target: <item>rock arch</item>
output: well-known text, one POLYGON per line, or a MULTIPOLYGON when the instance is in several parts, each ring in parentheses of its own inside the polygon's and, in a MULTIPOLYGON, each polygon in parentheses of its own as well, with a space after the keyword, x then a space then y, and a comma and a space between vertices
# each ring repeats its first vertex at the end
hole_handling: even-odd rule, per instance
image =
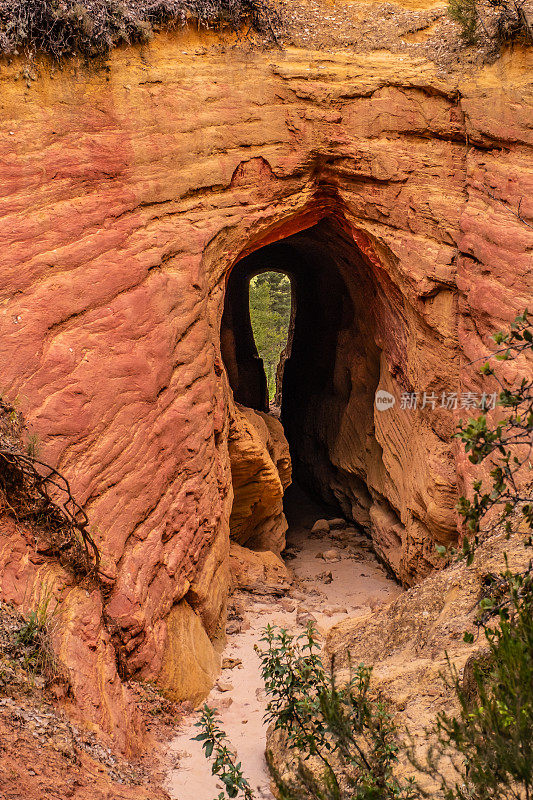
MULTIPOLYGON (((401 395, 416 393, 437 397, 445 389, 437 374, 422 375, 421 364, 413 361, 413 345, 425 327, 404 286, 398 284, 391 254, 384 251, 380 259, 367 236, 359 229, 352 230, 338 204, 331 204, 317 222, 303 214, 304 223, 293 226, 299 231, 271 241, 236 262, 227 281, 225 309, 221 324, 222 355, 234 395, 243 405, 265 412, 265 378, 255 350, 248 308, 247 286, 250 276, 267 267, 286 272, 292 279, 296 310, 290 357, 285 364, 281 417, 290 446, 294 474, 303 485, 372 533, 376 550, 402 582, 409 584, 423 576, 436 564, 435 543, 450 543, 456 530, 453 506, 455 483, 451 475, 435 489, 434 470, 450 461, 450 446, 442 443, 435 431, 440 410, 427 405, 422 426, 413 409, 401 408, 401 395), (380 414, 373 401, 378 389, 394 395, 396 406, 380 414)), ((252 485, 239 482, 236 503, 241 491, 253 495, 252 485)), ((262 491, 255 473, 257 503, 262 491)))

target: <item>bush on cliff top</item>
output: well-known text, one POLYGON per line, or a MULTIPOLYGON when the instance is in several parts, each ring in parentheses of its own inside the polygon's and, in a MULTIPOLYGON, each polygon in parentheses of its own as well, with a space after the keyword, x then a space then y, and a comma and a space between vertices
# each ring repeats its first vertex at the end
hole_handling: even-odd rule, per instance
POLYGON ((252 29, 275 39, 276 13, 265 0, 0 0, 0 52, 7 54, 42 51, 57 59, 76 53, 89 57, 104 56, 114 47, 122 43, 135 43, 148 41, 153 31, 163 27, 183 25, 189 20, 195 20, 200 27, 229 27, 235 30, 247 25, 252 29))
POLYGON ((527 0, 448 0, 448 15, 461 27, 461 36, 466 43, 474 45, 482 43, 491 44, 496 51, 505 45, 513 42, 526 45, 533 45, 533 24, 531 18, 531 2, 527 0))

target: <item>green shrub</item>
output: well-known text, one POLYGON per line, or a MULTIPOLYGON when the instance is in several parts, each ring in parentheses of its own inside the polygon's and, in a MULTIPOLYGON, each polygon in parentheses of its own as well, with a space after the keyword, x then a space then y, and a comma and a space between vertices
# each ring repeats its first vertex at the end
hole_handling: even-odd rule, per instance
POLYGON ((476 41, 478 21, 478 13, 476 0, 449 0, 448 5, 448 16, 460 25, 461 30, 461 34, 465 41, 472 44, 476 41))
MULTIPOLYGON (((487 575, 476 622, 488 643, 488 650, 473 668, 474 698, 470 689, 450 664, 452 681, 459 707, 457 715, 439 715, 433 732, 437 743, 429 749, 427 770, 440 784, 441 795, 448 800, 527 800, 533 797, 533 570, 531 561, 522 573, 506 569, 498 575, 487 575)), ((458 434, 473 465, 487 462, 491 485, 485 488, 483 479, 474 482, 473 500, 460 497, 458 509, 464 520, 465 534, 462 554, 470 564, 481 540, 495 530, 502 529, 510 536, 520 520, 525 530, 524 545, 532 546, 533 509, 528 472, 533 442, 533 380, 522 379, 519 385, 509 390, 499 379, 489 360, 481 369, 482 376, 494 378, 500 384, 499 405, 504 414, 492 426, 484 413, 460 424, 458 434)), ((516 318, 509 331, 496 333, 493 338, 498 348, 493 356, 496 361, 508 361, 533 352, 533 330, 531 316, 527 310, 516 318)), ((474 641, 474 635, 466 632, 465 641, 474 641)))
POLYGON ((483 627, 489 650, 472 666, 473 679, 468 687, 451 664, 449 670, 460 710, 454 715, 442 714, 438 716, 432 732, 437 741, 428 749, 427 765, 422 770, 432 776, 439 786, 438 796, 450 800, 530 800, 533 794, 533 592, 521 596, 519 592, 513 591, 510 604, 499 615, 497 625, 483 627))
POLYGON ((448 0, 448 15, 461 27, 461 37, 469 44, 480 44, 491 45, 496 49, 509 42, 517 42, 527 45, 533 44, 533 32, 532 25, 527 13, 525 0, 448 0))
POLYGON ((298 754, 299 762, 296 784, 289 786, 277 775, 276 779, 282 796, 288 798, 314 798, 338 800, 345 795, 357 800, 411 798, 413 789, 410 784, 402 784, 392 773, 398 757, 398 733, 383 696, 372 694, 370 688, 372 668, 360 664, 353 670, 347 683, 338 687, 332 663, 330 670, 324 670, 314 628, 310 624, 305 633, 294 637, 285 630, 267 626, 262 639, 266 648, 258 650, 262 665, 261 671, 268 699, 267 719, 286 734, 288 746, 298 754), (319 765, 318 771, 305 767, 308 759, 319 765))
MULTIPOLYGON (((262 665, 261 669, 268 700, 266 718, 273 723, 274 728, 284 732, 288 746, 298 758, 298 770, 290 784, 274 772, 280 796, 286 800, 339 800, 345 796, 355 800, 408 800, 415 797, 413 784, 400 782, 393 774, 399 748, 397 729, 382 697, 371 693, 370 686, 372 669, 361 665, 356 668, 347 683, 340 688, 336 683, 333 669, 326 671, 323 666, 314 628, 310 625, 304 634, 293 636, 285 630, 266 626, 262 640, 265 649, 258 649, 262 665)), ((206 756, 213 759, 213 773, 221 776, 229 797, 233 799, 241 790, 246 800, 251 800, 248 783, 243 780, 240 762, 236 764, 223 733, 213 720, 213 711, 206 707, 198 724, 203 731, 196 739, 202 741, 206 756)))
MULTIPOLYGON (((239 794, 246 800, 252 800, 253 796, 250 785, 243 775, 240 763, 236 762, 235 755, 230 749, 230 744, 224 732, 218 724, 215 718, 215 713, 209 706, 205 705, 199 722, 195 725, 202 730, 194 739, 201 742, 207 759, 212 759, 212 774, 217 776, 224 785, 226 794, 230 798, 236 798, 239 794)), ((224 796, 223 792, 219 795, 218 800, 223 800, 224 796)))

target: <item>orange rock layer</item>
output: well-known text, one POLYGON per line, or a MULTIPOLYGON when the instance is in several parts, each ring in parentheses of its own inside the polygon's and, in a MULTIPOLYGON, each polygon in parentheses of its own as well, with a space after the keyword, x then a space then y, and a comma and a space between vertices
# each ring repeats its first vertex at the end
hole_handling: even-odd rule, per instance
MULTIPOLYGON (((73 586, 55 565, 35 562, 30 542, 11 524, 0 528, 0 584, 2 597, 21 605, 35 603, 44 580, 61 600, 62 625, 56 645, 73 678, 73 690, 85 716, 126 748, 139 740, 135 712, 117 673, 158 681, 175 697, 200 697, 216 673, 228 591, 230 520, 238 542, 247 543, 241 520, 250 510, 250 486, 242 481, 232 519, 232 481, 245 462, 229 458, 240 448, 252 471, 269 473, 268 492, 281 522, 281 476, 267 419, 252 427, 246 411, 235 411, 219 345, 226 277, 240 257, 318 224, 333 224, 358 255, 360 275, 373 275, 369 291, 378 294, 381 324, 373 329, 365 316, 362 332, 373 354, 374 385, 398 396, 408 390, 432 393, 478 391, 477 379, 465 363, 484 356, 491 332, 528 304, 533 234, 512 212, 533 217, 531 56, 518 50, 467 77, 446 76, 425 60, 379 52, 369 55, 298 50, 243 52, 175 35, 157 37, 147 48, 115 50, 106 67, 89 69, 71 62, 55 75, 45 64, 32 85, 16 79, 22 65, 2 66, 0 94, 0 238, 0 388, 9 399, 16 398, 39 441, 40 455, 68 475, 75 497, 87 507, 111 592, 107 597, 73 586)), ((454 539, 456 489, 464 480, 465 466, 449 437, 456 419, 444 408, 374 410, 356 340, 346 332, 334 385, 344 398, 332 432, 328 414, 317 418, 346 511, 372 527, 376 546, 404 582, 411 583, 431 570, 435 542, 454 539)), ((264 513, 255 532, 267 549, 280 550, 284 533, 264 513)), ((362 285, 355 308, 378 307, 362 285)))

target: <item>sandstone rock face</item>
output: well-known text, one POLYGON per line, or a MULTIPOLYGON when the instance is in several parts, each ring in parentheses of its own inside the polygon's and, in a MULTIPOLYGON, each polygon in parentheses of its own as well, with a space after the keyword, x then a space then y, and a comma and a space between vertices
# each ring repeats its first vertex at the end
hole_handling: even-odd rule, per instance
POLYGON ((290 587, 291 580, 288 571, 280 557, 270 551, 260 551, 256 552, 232 542, 230 548, 230 571, 233 588, 245 590, 260 594, 281 594, 290 587))
POLYGON ((291 480, 291 461, 281 422, 273 417, 236 404, 229 436, 229 450, 234 497, 230 520, 230 537, 236 542, 253 550, 268 550, 278 554, 284 549, 287 525, 283 511, 283 494, 291 480))
POLYGON ((46 606, 54 645, 59 659, 66 669, 69 683, 76 702, 76 708, 66 708, 76 717, 96 731, 105 732, 117 747, 130 754, 135 754, 145 741, 136 707, 117 672, 115 652, 103 619, 102 598, 97 590, 89 591, 73 584, 72 577, 57 566, 35 552, 32 532, 5 514, 0 517, 0 581, 3 599, 26 612, 32 609, 46 606))
POLYGON ((167 624, 169 644, 165 651, 162 671, 159 676, 159 684, 173 700, 191 700, 198 704, 209 692, 220 670, 220 658, 206 632, 199 617, 184 599, 173 607, 166 620, 167 624))
MULTIPOLYGON (((490 333, 527 304, 532 233, 512 212, 519 206, 527 219, 533 214, 530 111, 533 94, 530 55, 519 50, 465 77, 443 73, 425 59, 379 52, 366 54, 296 50, 225 53, 216 41, 177 34, 156 37, 147 48, 115 50, 105 71, 71 63, 58 78, 45 64, 31 86, 16 80, 21 64, 1 67, 1 179, 0 352, 1 390, 10 399, 16 397, 40 443, 40 455, 68 475, 75 496, 88 510, 111 592, 106 598, 65 593, 64 611, 75 638, 60 645, 70 667, 86 676, 76 690, 94 724, 120 737, 114 720, 132 719, 116 671, 116 653, 123 673, 161 681, 171 694, 199 696, 216 670, 216 655, 206 644, 190 658, 199 683, 185 686, 179 640, 190 640, 198 623, 212 643, 222 637, 228 588, 232 471, 239 485, 232 523, 238 541, 279 551, 284 534, 262 510, 249 540, 244 515, 261 496, 253 474, 268 473, 269 495, 279 504, 286 452, 270 422, 233 408, 229 380, 222 358, 220 336, 226 279, 236 262, 263 247, 294 236, 287 253, 310 267, 309 298, 331 299, 334 320, 328 329, 322 309, 317 330, 324 334, 318 384, 302 368, 305 343, 295 337, 284 375, 307 401, 298 416, 296 389, 286 419, 297 472, 354 520, 374 528, 375 545, 407 584, 431 570, 435 542, 455 537, 454 501, 467 467, 447 439, 455 424, 453 411, 420 403, 423 394, 478 390, 468 360, 485 355, 490 333), (398 398, 392 410, 378 413, 372 399, 379 388, 398 398), (417 410, 402 409, 401 392, 420 392, 417 410)), ((31 546, 6 528, 1 578, 1 596, 34 597, 44 566, 32 564, 31 546)), ((64 578, 54 574, 54 585, 59 592, 64 578)))

